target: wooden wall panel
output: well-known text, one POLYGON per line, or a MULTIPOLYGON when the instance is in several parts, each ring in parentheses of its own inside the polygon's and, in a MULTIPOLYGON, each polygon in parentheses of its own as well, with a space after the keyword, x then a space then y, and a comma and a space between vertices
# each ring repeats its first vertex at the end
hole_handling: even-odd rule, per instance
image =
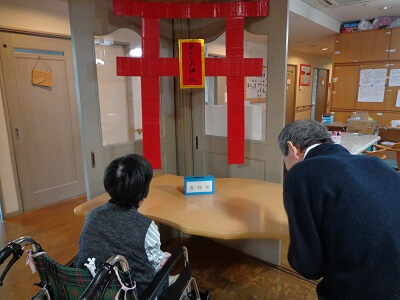
POLYGON ((354 65, 352 66, 335 66, 334 69, 332 89, 331 106, 332 111, 337 108, 346 109, 355 109, 358 92, 359 74, 359 65, 354 65))
POLYGON ((361 50, 360 59, 361 62, 370 61, 383 61, 388 60, 391 35, 391 29, 382 29, 380 30, 363 31, 362 38, 361 50))
MULTIPOLYGON (((386 126, 390 126, 390 121, 393 120, 400 120, 400 111, 399 113, 393 112, 384 112, 372 111, 368 111, 369 116, 373 119, 377 121, 377 125, 378 124, 386 126)), ((332 110, 331 113, 334 113, 334 120, 335 122, 339 122, 346 123, 347 119, 351 116, 353 112, 356 112, 356 110, 352 111, 350 110, 344 111, 336 110, 332 110)))
POLYGON ((334 63, 359 62, 360 58, 362 38, 362 32, 358 32, 354 33, 348 33, 336 34, 335 47, 334 63))
POLYGON ((393 28, 392 31, 391 42, 390 47, 391 51, 389 54, 389 60, 400 60, 400 27, 396 28, 393 28))
POLYGON ((334 120, 335 122, 339 122, 346 123, 347 119, 350 117, 352 112, 350 111, 338 111, 332 110, 331 113, 334 113, 334 120))

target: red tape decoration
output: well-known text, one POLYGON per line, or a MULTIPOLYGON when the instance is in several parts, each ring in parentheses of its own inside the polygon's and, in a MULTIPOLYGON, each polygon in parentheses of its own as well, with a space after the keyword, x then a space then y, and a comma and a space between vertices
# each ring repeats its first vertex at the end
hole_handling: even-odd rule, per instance
POLYGON ((226 18, 226 58, 205 58, 205 76, 226 76, 228 100, 227 108, 228 120, 228 164, 244 164, 244 76, 261 76, 263 64, 261 58, 243 58, 244 17, 257 17, 269 15, 269 0, 204 3, 173 3, 127 0, 113 0, 114 14, 122 16, 142 16, 142 58, 117 57, 117 76, 142 76, 142 107, 143 129, 143 154, 151 162, 153 169, 161 169, 160 124, 160 76, 179 76, 179 58, 159 58, 160 41, 159 37, 160 28, 159 18, 226 18))
POLYGON ((138 16, 146 18, 222 18, 245 17, 254 17, 269 16, 269 0, 225 2, 190 3, 186 2, 182 3, 172 3, 147 1, 125 0, 113 0, 113 9, 115 15, 124 16, 138 16))
MULTIPOLYGON (((126 57, 117 57, 117 75, 122 76, 179 76, 179 63, 178 58, 168 58, 150 59, 126 57)), ((242 77, 247 76, 259 76, 262 72, 263 63, 261 58, 242 58, 228 57, 226 58, 205 58, 205 62, 206 76, 226 76, 226 75, 242 77)))
MULTIPOLYGON (((229 76, 227 79, 227 97, 228 129, 228 164, 244 164, 244 133, 245 129, 244 110, 244 77, 235 77, 229 76)), ((243 43, 244 35, 244 17, 238 18, 230 18, 226 19, 226 56, 229 58, 243 59, 244 55, 244 47, 243 43)))

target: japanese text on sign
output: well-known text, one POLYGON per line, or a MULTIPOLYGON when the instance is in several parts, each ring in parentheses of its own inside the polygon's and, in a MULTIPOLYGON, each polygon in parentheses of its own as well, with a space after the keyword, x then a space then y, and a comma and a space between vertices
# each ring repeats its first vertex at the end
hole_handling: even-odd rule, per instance
POLYGON ((200 39, 179 39, 179 59, 180 81, 180 88, 204 88, 205 65, 204 62, 204 40, 200 39))

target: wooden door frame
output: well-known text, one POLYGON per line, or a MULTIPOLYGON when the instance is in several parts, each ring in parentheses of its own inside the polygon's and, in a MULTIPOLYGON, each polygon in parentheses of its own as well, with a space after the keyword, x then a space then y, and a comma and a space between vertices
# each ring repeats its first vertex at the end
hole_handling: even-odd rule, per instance
MULTIPOLYGON (((320 68, 317 67, 313 69, 313 72, 315 72, 315 70, 318 70, 317 75, 317 80, 316 85, 317 83, 317 89, 318 91, 319 75, 319 71, 322 70, 327 71, 327 74, 326 79, 327 83, 325 85, 325 100, 323 110, 323 114, 325 114, 327 112, 329 96, 329 89, 330 73, 330 69, 320 68)), ((310 116, 313 118, 311 119, 315 119, 316 108, 317 106, 317 102, 315 103, 314 112, 314 116, 310 116)), ((316 92, 316 102, 317 100, 317 91, 316 92)))
MULTIPOLYGON (((11 156, 11 162, 17 200, 18 210, 14 212, 8 213, 5 212, 4 194, 0 183, 0 204, 1 212, 3 219, 15 216, 23 213, 22 204, 22 199, 18 174, 17 170, 15 150, 12 135, 12 129, 10 117, 8 107, 8 98, 7 100, 5 85, 3 69, 1 62, 1 56, 0 59, 0 89, 3 105, 6 126, 8 145, 9 143, 9 149, 11 156)), ((1 30, 0 28, 0 33, 21 33, 19 32, 13 32, 9 30, 1 30)), ((30 34, 29 32, 25 34, 30 34)))
MULTIPOLYGON (((292 117, 293 121, 295 121, 296 111, 297 92, 297 82, 298 77, 297 76, 298 70, 298 66, 295 64, 287 64, 287 67, 291 66, 295 68, 294 92, 293 110, 293 114, 292 117)), ((286 73, 286 79, 287 77, 287 71, 286 73)), ((286 112, 286 109, 285 110, 286 112)))

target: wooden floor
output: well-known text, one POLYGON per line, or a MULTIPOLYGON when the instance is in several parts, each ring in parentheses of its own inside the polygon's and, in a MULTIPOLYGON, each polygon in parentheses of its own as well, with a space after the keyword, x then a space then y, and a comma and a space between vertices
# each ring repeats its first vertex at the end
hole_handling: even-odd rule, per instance
MULTIPOLYGON (((210 289, 212 299, 317 299, 315 291, 316 285, 314 281, 306 281, 290 269, 287 263, 286 254, 282 256, 283 262, 280 268, 263 263, 226 247, 204 238, 197 238, 175 240, 169 245, 165 245, 165 251, 171 251, 179 244, 184 243, 188 248, 193 275, 196 279, 201 290, 210 289)), ((73 214, 73 208, 87 200, 84 196, 73 199, 35 210, 7 220, 0 223, 1 234, 0 239, 0 248, 4 247, 11 240, 26 235, 33 237, 51 257, 60 263, 66 263, 77 253, 79 236, 84 222, 83 218, 78 217, 73 214)), ((37 274, 32 274, 25 264, 26 254, 12 267, 0 289, 0 299, 30 299, 39 289, 32 284, 38 281, 37 274)), ((287 248, 288 241, 284 241, 284 248, 287 248)), ((0 272, 4 269, 5 265, 1 265, 0 272)))

